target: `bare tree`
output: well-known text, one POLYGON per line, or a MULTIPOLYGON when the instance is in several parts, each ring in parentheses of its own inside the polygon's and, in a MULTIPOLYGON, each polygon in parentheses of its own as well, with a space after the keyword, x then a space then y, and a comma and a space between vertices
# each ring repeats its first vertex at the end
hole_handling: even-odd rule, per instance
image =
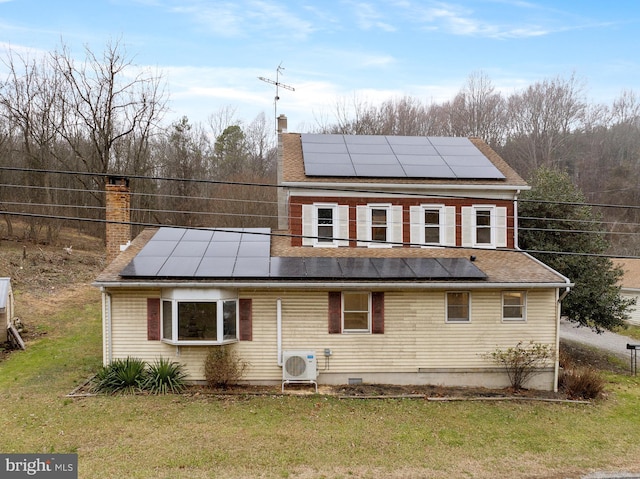
POLYGON ((166 109, 167 100, 161 75, 147 70, 138 70, 117 40, 108 44, 100 58, 86 46, 84 61, 76 62, 69 49, 65 46, 51 54, 52 65, 64 80, 61 90, 63 120, 60 124, 59 133, 73 149, 74 154, 84 165, 85 171, 100 174, 124 172, 116 170, 126 163, 122 158, 117 158, 117 144, 135 135, 144 143, 161 119, 166 109))
MULTIPOLYGON (((24 186, 31 187, 27 193, 24 189, 15 196, 16 191, 10 192, 16 198, 21 198, 25 204, 22 209, 27 213, 41 212, 44 205, 52 204, 57 191, 53 189, 52 176, 41 171, 51 167, 58 155, 55 150, 58 146, 57 127, 60 122, 61 113, 58 102, 61 85, 61 77, 54 72, 50 72, 45 60, 34 60, 10 51, 3 61, 8 70, 8 76, 0 86, 0 115, 11 126, 16 135, 18 150, 13 152, 14 157, 22 157, 22 166, 28 169, 23 174, 24 186), (33 208, 26 207, 26 203, 34 204, 33 208)), ((37 242, 41 228, 46 228, 47 242, 55 241, 61 223, 45 220, 36 216, 27 217, 28 227, 26 231, 28 239, 37 242)))
POLYGON ((508 117, 510 129, 508 140, 508 151, 518 165, 520 173, 525 175, 543 165, 564 168, 571 166, 572 158, 568 149, 565 148, 572 132, 579 130, 582 126, 587 105, 584 96, 584 85, 573 75, 567 79, 558 77, 533 84, 520 93, 510 96, 508 100, 508 117))

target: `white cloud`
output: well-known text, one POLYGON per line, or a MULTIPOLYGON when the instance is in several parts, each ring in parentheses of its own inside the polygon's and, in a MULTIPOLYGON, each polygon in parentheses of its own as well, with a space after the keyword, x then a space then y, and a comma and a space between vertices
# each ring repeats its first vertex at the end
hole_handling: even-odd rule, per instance
POLYGON ((388 32, 392 32, 396 31, 396 28, 390 24, 381 20, 383 16, 372 4, 361 2, 353 5, 354 12, 356 16, 356 21, 359 27, 364 30, 369 30, 376 29, 388 32))

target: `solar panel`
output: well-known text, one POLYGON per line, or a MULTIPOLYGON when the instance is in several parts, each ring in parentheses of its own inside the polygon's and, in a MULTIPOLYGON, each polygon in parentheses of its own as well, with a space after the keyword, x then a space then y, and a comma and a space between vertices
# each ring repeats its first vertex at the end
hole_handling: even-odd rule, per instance
POLYGON ((458 137, 418 137, 371 135, 337 135, 301 134, 304 167, 306 176, 349 177, 374 178, 378 177, 391 178, 481 179, 504 179, 505 177, 500 171, 468 138, 458 137), (436 168, 425 168, 425 166, 436 166, 436 168))
POLYGON ((378 281, 390 280, 409 281, 440 280, 444 281, 465 279, 478 280, 486 279, 486 275, 467 259, 461 258, 438 259, 424 258, 308 257, 270 257, 270 229, 254 228, 231 230, 209 230, 205 236, 194 229, 161 228, 147 244, 120 273, 123 278, 222 279, 286 280, 305 279, 313 281, 335 280, 378 281), (168 237, 181 239, 172 241, 163 240, 168 237), (150 251, 163 253, 150 256, 150 251), (208 242, 204 241, 205 237, 210 237, 208 242))

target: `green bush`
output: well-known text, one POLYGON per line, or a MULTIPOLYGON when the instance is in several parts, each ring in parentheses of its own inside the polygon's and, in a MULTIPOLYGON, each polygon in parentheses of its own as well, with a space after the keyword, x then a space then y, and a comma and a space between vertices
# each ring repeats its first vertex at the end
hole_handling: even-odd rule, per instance
POLYGON ((510 347, 505 350, 501 349, 497 349, 486 356, 505 368, 512 387, 516 390, 522 389, 527 381, 532 377, 541 372, 541 368, 544 367, 549 360, 555 357, 550 345, 531 342, 526 347, 520 342, 514 347, 510 347))
POLYGON ((210 348, 204 362, 204 371, 207 384, 211 387, 225 389, 229 386, 236 383, 243 375, 249 364, 240 358, 235 351, 227 345, 210 348))
POLYGON ((559 379, 559 388, 565 392, 567 396, 573 399, 586 399, 584 400, 598 399, 604 391, 605 385, 605 381, 596 369, 585 366, 580 367, 572 367, 562 370, 559 379))
POLYGON ((143 388, 155 394, 165 394, 169 392, 178 393, 184 390, 185 386, 186 374, 183 365, 161 357, 148 366, 146 377, 143 388))
POLYGON ((132 393, 142 389, 146 378, 146 362, 136 358, 127 357, 126 359, 117 359, 108 365, 101 368, 96 375, 93 382, 95 390, 99 392, 114 393, 132 393))

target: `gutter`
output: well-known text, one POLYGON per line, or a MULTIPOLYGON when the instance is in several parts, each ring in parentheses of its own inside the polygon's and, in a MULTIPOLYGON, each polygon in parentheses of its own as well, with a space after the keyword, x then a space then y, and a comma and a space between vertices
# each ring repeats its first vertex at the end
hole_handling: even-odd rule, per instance
POLYGON ((302 182, 283 182, 279 187, 297 188, 302 189, 307 188, 311 189, 336 190, 357 191, 362 192, 370 189, 372 193, 382 190, 423 190, 427 188, 431 190, 463 190, 476 191, 489 189, 504 191, 513 191, 528 190, 532 188, 527 185, 504 185, 482 184, 471 184, 467 185, 461 184, 433 184, 427 183, 423 184, 419 183, 395 184, 383 183, 361 183, 354 185, 354 183, 302 182))
POLYGON ((193 288, 230 288, 245 289, 249 288, 272 289, 320 289, 329 290, 337 288, 343 288, 400 290, 433 289, 531 289, 566 288, 574 285, 569 282, 547 283, 535 283, 519 282, 507 283, 465 282, 427 282, 423 283, 383 281, 359 282, 337 282, 319 281, 314 283, 297 281, 281 282, 268 281, 260 282, 236 282, 230 281, 208 282, 181 282, 171 281, 165 282, 155 281, 115 282, 97 282, 92 285, 107 289, 112 288, 134 289, 147 288, 176 288, 180 287, 193 288))

